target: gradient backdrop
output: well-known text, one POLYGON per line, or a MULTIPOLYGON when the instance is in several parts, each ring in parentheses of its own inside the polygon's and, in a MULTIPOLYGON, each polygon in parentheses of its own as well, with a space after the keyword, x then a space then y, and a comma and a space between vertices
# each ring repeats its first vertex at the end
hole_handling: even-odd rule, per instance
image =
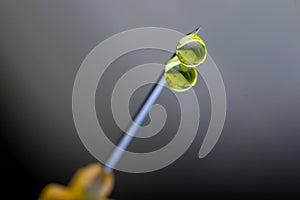
MULTIPOLYGON (((188 33, 200 24, 203 28, 200 34, 206 41, 210 55, 214 58, 224 79, 228 101, 228 111, 224 129, 219 141, 211 153, 205 159, 198 159, 198 151, 200 147, 210 119, 210 103, 208 91, 201 77, 196 86, 201 109, 201 120, 198 134, 193 144, 181 158, 171 165, 159 171, 143 174, 129 174, 116 171, 116 184, 112 196, 116 199, 161 199, 239 198, 243 199, 261 197, 300 198, 300 28, 300 1, 284 0, 246 0, 166 1, 98 1, 94 0, 78 1, 69 0, 55 1, 31 0, 25 1, 3 0, 0 3, 0 29, 1 159, 1 194, 9 194, 16 199, 36 199, 42 188, 48 183, 53 182, 66 184, 76 169, 95 161, 82 144, 76 132, 72 116, 71 98, 74 79, 81 63, 87 54, 99 43, 112 35, 125 30, 138 27, 153 26, 169 28, 188 33)), ((109 109, 111 91, 118 77, 137 65, 152 62, 164 63, 171 55, 167 53, 155 50, 140 50, 122 56, 111 65, 99 83, 96 97, 98 117, 101 124, 111 140, 116 142, 122 132, 116 127, 109 109)), ((172 139, 172 129, 177 130, 176 123, 179 119, 175 117, 170 117, 162 131, 154 137, 146 140, 136 139, 129 148, 133 151, 142 152, 158 149, 172 139)), ((158 101, 164 106, 170 116, 176 116, 178 103, 171 91, 165 90, 158 101)), ((133 115, 152 85, 146 85, 137 90, 130 100, 130 111, 133 115)))

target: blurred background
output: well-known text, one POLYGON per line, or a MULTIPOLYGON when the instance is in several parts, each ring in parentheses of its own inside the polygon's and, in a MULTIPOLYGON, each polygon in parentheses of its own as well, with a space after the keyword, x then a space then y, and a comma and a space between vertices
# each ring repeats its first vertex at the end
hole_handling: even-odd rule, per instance
MULTIPOLYGON (((111 197, 118 199, 145 199, 170 198, 174 199, 255 198, 300 198, 300 70, 300 2, 291 0, 245 0, 165 1, 99 1, 93 0, 79 1, 67 0, 55 1, 33 0, 24 1, 2 0, 0 4, 0 30, 1 154, 1 183, 2 195, 8 194, 17 199, 36 199, 44 186, 51 182, 66 184, 78 168, 97 161, 84 147, 76 132, 72 115, 72 88, 77 71, 86 55, 99 43, 112 35, 128 29, 151 26, 168 28, 188 33, 201 24, 203 28, 200 34, 206 42, 210 54, 218 66, 225 84, 228 103, 227 117, 223 132, 218 143, 210 154, 203 159, 198 159, 198 152, 207 129, 210 117, 210 103, 208 91, 201 77, 195 88, 200 101, 201 119, 197 136, 193 144, 181 158, 166 168, 146 174, 132 174, 116 171, 116 185, 111 197)), ((111 140, 115 142, 122 135, 111 116, 110 104, 111 91, 118 77, 137 65, 152 62, 165 63, 171 54, 161 51, 148 49, 132 52, 121 57, 112 63, 99 83, 96 96, 96 107, 99 121, 111 140)), ((130 151, 143 152, 158 149, 173 138, 170 130, 178 128, 174 125, 180 119, 171 119, 157 136, 145 140, 135 139, 130 147, 130 151)), ((175 96, 168 90, 164 90, 158 102, 164 105, 169 115, 176 116, 178 102, 167 100, 175 96)), ((139 105, 151 88, 149 84, 138 89, 130 100, 130 112, 134 114, 139 105)))

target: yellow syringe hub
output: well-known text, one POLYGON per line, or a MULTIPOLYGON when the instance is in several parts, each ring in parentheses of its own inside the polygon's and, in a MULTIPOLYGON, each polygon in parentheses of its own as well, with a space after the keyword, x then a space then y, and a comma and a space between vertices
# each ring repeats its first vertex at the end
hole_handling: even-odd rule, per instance
POLYGON ((73 177, 69 183, 68 186, 64 186, 56 184, 50 184, 45 187, 39 196, 38 200, 108 200, 107 198, 110 194, 113 187, 114 177, 112 173, 106 173, 102 165, 97 163, 95 164, 91 164, 85 167, 78 170, 73 177))

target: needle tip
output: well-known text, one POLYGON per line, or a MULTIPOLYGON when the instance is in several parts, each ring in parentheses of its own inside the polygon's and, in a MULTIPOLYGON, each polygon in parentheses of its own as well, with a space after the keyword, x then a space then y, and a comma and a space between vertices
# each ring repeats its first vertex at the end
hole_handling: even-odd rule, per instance
POLYGON ((197 27, 199 28, 195 29, 194 33, 197 34, 198 34, 201 29, 201 27, 197 27))

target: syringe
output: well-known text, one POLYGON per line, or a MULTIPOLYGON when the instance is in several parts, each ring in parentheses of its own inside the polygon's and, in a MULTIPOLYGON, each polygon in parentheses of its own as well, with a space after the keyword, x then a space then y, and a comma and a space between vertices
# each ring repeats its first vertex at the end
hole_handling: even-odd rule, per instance
POLYGON ((200 65, 206 58, 207 52, 205 42, 198 36, 199 28, 180 39, 176 47, 176 52, 168 62, 166 63, 164 71, 139 110, 137 114, 134 118, 127 131, 123 135, 115 148, 108 158, 104 167, 98 163, 89 165, 77 171, 67 187, 54 184, 48 184, 40 194, 39 200, 72 200, 76 199, 81 200, 105 200, 109 195, 113 187, 113 183, 114 177, 112 172, 115 167, 137 132, 138 128, 142 125, 145 118, 161 93, 164 87, 168 85, 169 88, 177 92, 182 92, 187 90, 194 86, 197 80, 197 73, 196 66, 200 65))

